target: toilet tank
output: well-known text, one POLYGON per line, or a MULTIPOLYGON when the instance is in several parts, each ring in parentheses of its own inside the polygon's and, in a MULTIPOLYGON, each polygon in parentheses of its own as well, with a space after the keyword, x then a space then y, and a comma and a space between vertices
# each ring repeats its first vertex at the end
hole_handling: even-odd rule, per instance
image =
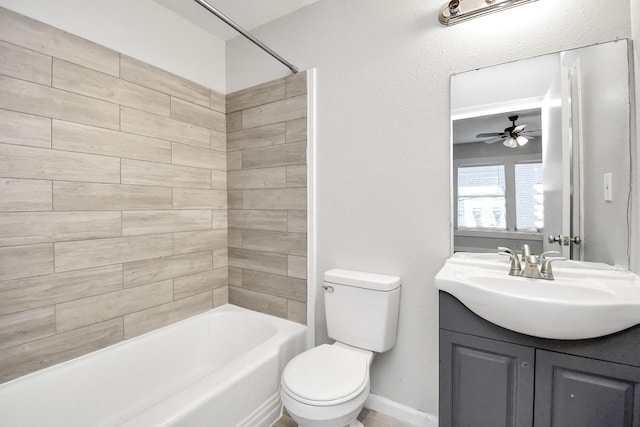
POLYGON ((332 269, 324 273, 324 286, 325 310, 328 333, 329 337, 344 344, 380 353, 388 350, 394 346, 396 341, 399 310, 401 281, 400 277, 338 269, 332 269))

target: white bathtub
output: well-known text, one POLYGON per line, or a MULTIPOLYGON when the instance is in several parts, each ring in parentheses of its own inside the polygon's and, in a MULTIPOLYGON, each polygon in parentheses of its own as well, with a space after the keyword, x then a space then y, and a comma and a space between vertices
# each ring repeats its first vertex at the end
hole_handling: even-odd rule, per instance
POLYGON ((15 427, 76 426, 81 427, 104 426, 155 427, 165 426, 198 427, 268 426, 278 418, 280 410, 279 389, 280 375, 288 360, 305 349, 306 326, 230 305, 226 305, 166 327, 0 385, 0 427, 15 427))

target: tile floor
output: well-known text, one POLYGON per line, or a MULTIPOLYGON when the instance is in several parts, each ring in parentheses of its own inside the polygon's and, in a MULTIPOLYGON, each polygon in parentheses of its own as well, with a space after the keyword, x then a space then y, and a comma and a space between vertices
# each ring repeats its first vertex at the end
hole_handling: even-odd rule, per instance
MULTIPOLYGON (((358 418, 363 424, 366 427, 412 427, 411 425, 371 410, 365 408, 360 414, 358 418)), ((297 427, 297 424, 285 413, 282 417, 273 424, 272 427, 297 427)))

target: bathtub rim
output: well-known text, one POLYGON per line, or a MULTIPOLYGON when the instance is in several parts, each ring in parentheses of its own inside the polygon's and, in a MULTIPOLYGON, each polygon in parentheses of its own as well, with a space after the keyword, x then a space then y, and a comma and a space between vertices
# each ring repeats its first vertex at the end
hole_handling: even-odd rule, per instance
MULTIPOLYGON (((139 341, 146 339, 170 329, 174 329, 191 322, 195 322, 202 318, 220 313, 244 313, 254 317, 268 318, 270 324, 282 325, 286 329, 291 329, 301 327, 305 329, 304 334, 308 338, 310 328, 306 325, 265 313, 260 312, 232 304, 228 303, 177 321, 169 324, 118 342, 64 361, 37 370, 20 376, 2 383, 0 383, 0 392, 14 383, 20 382, 49 370, 58 369, 64 369, 65 366, 82 361, 95 355, 110 350, 130 346, 139 341)), ((274 333, 274 336, 281 332, 279 330, 274 333)))

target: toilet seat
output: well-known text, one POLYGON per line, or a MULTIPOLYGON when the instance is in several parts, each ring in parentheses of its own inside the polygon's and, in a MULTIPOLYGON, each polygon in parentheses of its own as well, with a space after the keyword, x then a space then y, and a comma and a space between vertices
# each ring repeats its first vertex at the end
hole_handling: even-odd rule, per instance
POLYGON ((369 383, 369 361, 364 354, 335 345, 323 344, 297 356, 288 363, 282 375, 282 382, 283 390, 292 398, 302 403, 315 406, 325 406, 336 405, 350 400, 362 393, 367 387, 369 383))

